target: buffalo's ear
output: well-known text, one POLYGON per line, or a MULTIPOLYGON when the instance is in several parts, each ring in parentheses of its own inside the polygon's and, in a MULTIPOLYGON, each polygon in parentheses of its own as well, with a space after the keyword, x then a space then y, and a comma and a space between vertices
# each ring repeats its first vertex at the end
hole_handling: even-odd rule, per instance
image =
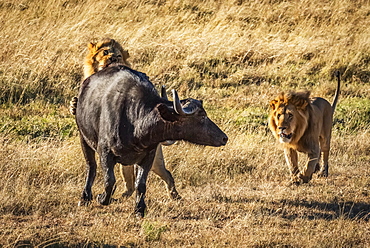
POLYGON ((177 121, 178 118, 177 117, 178 115, 172 110, 174 109, 169 108, 169 107, 162 103, 161 103, 156 106, 156 107, 158 111, 159 112, 161 117, 166 121, 172 122, 177 121))

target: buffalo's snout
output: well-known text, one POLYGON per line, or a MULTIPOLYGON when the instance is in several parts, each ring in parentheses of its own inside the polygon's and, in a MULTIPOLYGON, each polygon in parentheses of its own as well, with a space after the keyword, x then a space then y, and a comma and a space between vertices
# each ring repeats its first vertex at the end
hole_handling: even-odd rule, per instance
POLYGON ((213 143, 212 146, 216 147, 225 146, 227 144, 228 140, 228 136, 224 133, 221 130, 222 134, 215 136, 218 137, 213 139, 213 143))
POLYGON ((225 138, 224 136, 222 140, 223 141, 223 145, 226 145, 228 141, 228 138, 225 134, 225 138))
MULTIPOLYGON (((208 139, 210 144, 205 144, 208 145, 217 147, 221 146, 225 146, 226 145, 228 141, 228 137, 212 120, 208 119, 207 127, 204 133, 203 131, 203 135, 204 134, 207 133, 208 139)), ((204 135, 203 136, 203 138, 205 138, 204 135)))
POLYGON ((228 138, 226 134, 224 134, 220 139, 220 146, 225 146, 227 144, 228 140, 228 138))

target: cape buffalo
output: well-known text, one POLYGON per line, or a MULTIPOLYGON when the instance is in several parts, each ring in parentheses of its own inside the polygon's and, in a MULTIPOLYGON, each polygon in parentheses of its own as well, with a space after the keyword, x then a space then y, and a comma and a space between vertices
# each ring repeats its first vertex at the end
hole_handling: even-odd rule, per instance
POLYGON ((114 192, 116 179, 114 173, 114 164, 131 165, 136 164, 137 168, 135 181, 136 195, 136 203, 135 212, 142 217, 146 208, 145 199, 147 177, 152 165, 158 143, 170 140, 185 140, 193 143, 218 147, 227 144, 228 137, 208 117, 202 106, 202 102, 194 99, 179 100, 177 93, 173 90, 174 101, 172 102, 160 97, 153 85, 145 74, 121 65, 109 67, 94 74, 82 83, 79 93, 76 114, 76 120, 79 130, 82 149, 87 163, 87 173, 86 184, 81 196, 81 203, 85 204, 92 200, 92 193, 91 189, 95 178, 97 166, 94 153, 98 153, 104 176, 105 191, 97 196, 98 202, 103 205, 108 205, 114 192))

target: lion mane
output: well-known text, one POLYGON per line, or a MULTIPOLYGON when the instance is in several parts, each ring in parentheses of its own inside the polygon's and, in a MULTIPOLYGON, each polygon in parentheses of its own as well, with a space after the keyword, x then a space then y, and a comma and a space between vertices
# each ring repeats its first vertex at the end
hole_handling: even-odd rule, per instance
POLYGON ((274 135, 278 140, 282 137, 281 143, 284 143, 283 139, 288 137, 284 137, 283 134, 279 128, 278 120, 281 115, 280 111, 281 112, 288 111, 288 118, 294 116, 295 116, 294 123, 294 128, 294 132, 288 145, 294 147, 302 137, 308 126, 310 113, 312 112, 312 108, 310 104, 310 91, 305 91, 301 92, 295 92, 281 93, 280 95, 270 102, 270 107, 272 110, 269 116, 269 126, 272 131, 274 135))
POLYGON ((328 177, 328 159, 329 155, 333 116, 338 100, 340 89, 340 76, 337 72, 337 90, 332 104, 320 97, 310 98, 310 91, 303 91, 297 92, 293 91, 286 93, 282 93, 270 102, 270 113, 268 119, 269 127, 276 139, 283 145, 286 161, 290 169, 292 182, 296 184, 309 182, 312 178, 313 173, 320 170, 320 166, 319 161, 323 153, 323 166, 318 176, 328 177), (298 151, 308 155, 309 160, 302 172, 299 171, 298 164, 298 151))
POLYGON ((84 61, 84 77, 85 79, 95 73, 107 67, 112 64, 119 64, 131 67, 130 63, 126 60, 130 57, 128 51, 123 49, 121 45, 113 39, 106 38, 99 42, 95 43, 90 42, 88 45, 88 52, 84 61))

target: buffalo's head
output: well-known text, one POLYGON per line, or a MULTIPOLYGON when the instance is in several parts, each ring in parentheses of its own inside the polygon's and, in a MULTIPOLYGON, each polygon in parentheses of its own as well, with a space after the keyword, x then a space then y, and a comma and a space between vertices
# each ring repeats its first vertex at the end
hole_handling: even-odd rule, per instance
POLYGON ((169 106, 165 104, 159 104, 158 109, 162 118, 173 127, 173 131, 178 134, 173 137, 178 137, 181 139, 194 143, 202 145, 214 146, 216 147, 226 145, 228 138, 226 134, 211 120, 208 117, 206 112, 203 107, 202 102, 198 100, 189 98, 190 99, 180 100, 176 91, 172 89, 173 97, 173 105, 169 106))

